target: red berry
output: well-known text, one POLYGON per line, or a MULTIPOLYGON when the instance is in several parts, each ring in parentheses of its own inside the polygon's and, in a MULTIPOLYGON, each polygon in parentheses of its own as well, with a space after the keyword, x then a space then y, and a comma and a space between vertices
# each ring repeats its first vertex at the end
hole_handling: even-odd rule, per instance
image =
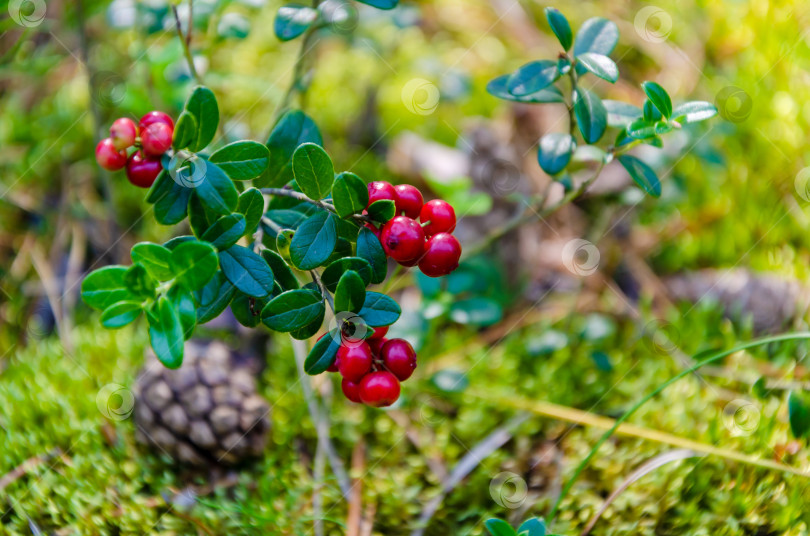
POLYGON ((340 374, 345 378, 355 382, 359 382, 361 378, 370 371, 372 363, 372 353, 370 347, 364 340, 356 344, 341 346, 337 352, 337 363, 340 374))
POLYGON ((365 227, 372 231, 372 232, 378 239, 379 241, 380 237, 381 232, 379 228, 373 224, 369 222, 365 224, 365 227))
POLYGON ((368 184, 369 201, 367 206, 369 206, 376 201, 381 200, 390 200, 395 201, 397 197, 396 191, 390 183, 385 181, 374 181, 368 184))
POLYGON ((424 225, 424 231, 427 237, 443 232, 451 233, 455 228, 456 224, 456 218, 454 209, 450 204, 442 200, 432 200, 424 204, 420 212, 419 219, 424 225))
POLYGON ((414 220, 405 216, 397 216, 386 223, 382 229, 381 234, 381 242, 386 254, 399 262, 408 262, 419 258, 423 253, 425 242, 425 236, 421 226, 414 220))
POLYGON ((119 118, 112 123, 110 130, 111 138, 116 149, 120 151, 128 148, 134 145, 138 134, 138 129, 134 122, 128 118, 119 118))
POLYGON ((128 179, 133 185, 144 188, 150 188, 163 168, 160 159, 147 156, 145 157, 139 152, 135 152, 129 159, 126 165, 126 173, 128 179))
POLYGON ((457 239, 452 235, 448 233, 438 233, 429 239, 425 249, 425 253, 419 262, 419 268, 426 275, 432 277, 437 277, 448 274, 457 268, 461 254, 461 246, 457 239))
POLYGON ((379 339, 384 338, 387 333, 389 329, 389 326, 382 326, 373 328, 374 332, 367 340, 372 339, 379 339))
POLYGON ((143 130, 150 125, 159 122, 164 123, 169 126, 173 132, 174 127, 174 123, 171 117, 165 113, 160 111, 151 111, 145 115, 140 119, 139 126, 140 129, 143 130))
POLYGON ((417 356, 412 346, 408 342, 403 339, 390 339, 382 348, 381 355, 385 368, 396 376, 398 380, 405 381, 411 376, 417 365, 417 356))
POLYGON ((98 163, 101 167, 109 171, 116 171, 125 167, 127 163, 127 157, 126 152, 117 150, 111 138, 105 138, 96 145, 95 156, 98 163))
POLYGON ((343 392, 347 399, 353 402, 358 403, 362 403, 360 396, 360 383, 351 381, 345 378, 343 378, 341 383, 341 387, 343 392))
POLYGON ((414 186, 407 184, 402 184, 395 187, 397 197, 395 201, 397 214, 404 213, 405 216, 414 219, 418 218, 424 202, 421 192, 414 186))
POLYGON ((374 356, 379 356, 383 346, 390 339, 384 338, 375 338, 367 339, 366 341, 371 349, 374 356))
POLYGON ((360 382, 359 396, 362 402, 372 406, 379 407, 389 406, 397 400, 400 394, 400 386, 398 381, 394 375, 386 371, 379 371, 367 374, 360 382))
POLYGON ((141 131, 141 144, 144 151, 147 155, 159 156, 166 152, 171 147, 173 131, 171 127, 165 123, 161 122, 154 122, 141 131))

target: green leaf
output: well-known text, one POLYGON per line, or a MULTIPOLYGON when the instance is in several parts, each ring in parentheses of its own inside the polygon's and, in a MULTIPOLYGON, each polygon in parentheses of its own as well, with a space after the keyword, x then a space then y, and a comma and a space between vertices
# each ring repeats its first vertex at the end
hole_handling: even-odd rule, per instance
POLYGON ((651 101, 648 99, 644 101, 643 110, 643 119, 649 122, 654 122, 662 119, 664 117, 661 113, 651 101))
POLYGON ((239 197, 236 210, 244 216, 246 223, 245 236, 252 236, 256 231, 261 220, 264 210, 264 199, 260 191, 256 188, 249 188, 242 193, 239 197))
POLYGON ((323 323, 326 312, 326 308, 323 308, 319 316, 307 325, 299 329, 290 332, 291 337, 298 340, 305 340, 310 338, 317 334, 323 323))
POLYGON ((280 332, 291 332, 305 327, 324 314, 325 308, 323 297, 310 290, 298 289, 284 292, 271 300, 262 311, 262 322, 271 329, 280 332))
POLYGON ((543 136, 540 141, 538 153, 538 161, 541 168, 550 175, 555 175, 565 169, 570 161, 573 152, 576 148, 576 143, 573 137, 566 133, 551 133, 543 136))
POLYGON ((631 155, 622 155, 617 158, 621 164, 628 172, 633 179, 645 192, 654 197, 660 197, 661 193, 661 184, 654 170, 641 160, 631 155))
POLYGON ((537 92, 522 96, 517 96, 510 93, 508 89, 508 85, 511 75, 504 75, 491 80, 486 87, 487 92, 496 97, 504 100, 527 103, 564 103, 565 100, 560 90, 555 86, 550 86, 537 92))
POLYGON ((274 127, 266 144, 270 152, 268 169, 255 183, 257 187, 280 187, 293 180, 292 165, 292 156, 299 145, 309 142, 319 145, 323 143, 321 135, 314 121, 300 110, 294 110, 284 113, 274 127))
POLYGON ((190 197, 194 189, 185 187, 177 183, 165 169, 158 176, 147 194, 147 202, 153 204, 155 217, 158 222, 164 225, 173 225, 178 223, 186 217, 190 197))
POLYGON ((144 298, 150 298, 154 297, 157 284, 155 280, 149 275, 144 266, 138 264, 134 264, 127 269, 127 271, 124 276, 124 280, 127 287, 133 296, 144 298))
POLYGON ((129 324, 139 317, 142 311, 142 306, 140 302, 124 301, 111 305, 103 311, 101 318, 101 322, 104 327, 108 329, 119 329, 129 324))
POLYGON ((258 142, 245 140, 231 143, 214 152, 210 157, 210 162, 216 163, 231 180, 248 180, 259 176, 266 170, 269 162, 269 151, 266 146, 258 142))
POLYGON ((565 51, 569 50, 573 42, 573 34, 569 23, 565 16, 557 9, 552 7, 545 7, 545 14, 548 22, 552 30, 565 51))
POLYGON ((85 303, 91 307, 102 310, 117 302, 134 299, 125 282, 125 274, 129 268, 122 266, 108 266, 92 272, 84 278, 81 287, 81 296, 85 303))
POLYGON ((197 311, 191 291, 181 286, 173 286, 169 291, 167 295, 174 307, 182 326, 185 340, 188 340, 194 332, 197 321, 197 311))
POLYGON ((388 10, 395 8, 398 4, 398 0, 357 0, 362 3, 379 9, 388 10))
POLYGON ((233 182, 218 166, 208 161, 205 165, 205 174, 203 179, 199 183, 194 190, 199 197, 203 205, 211 211, 221 215, 226 215, 231 213, 236 209, 239 194, 233 182))
POLYGON ((577 34, 574 46, 573 55, 577 57, 583 54, 590 52, 601 54, 607 56, 614 50, 619 38, 619 30, 615 23, 603 18, 595 17, 585 21, 580 28, 577 34))
POLYGON ((231 301, 236 291, 235 287, 230 283, 221 271, 218 271, 214 277, 199 291, 194 292, 195 301, 198 305, 196 314, 198 324, 206 323, 220 315, 227 307, 231 301))
POLYGON ((252 297, 241 292, 237 292, 230 305, 232 313, 239 323, 247 327, 256 327, 262 322, 261 313, 267 303, 266 299, 252 297))
POLYGON ((614 62, 608 57, 604 55, 592 52, 587 52, 576 57, 577 62, 590 72, 602 79, 614 83, 618 80, 619 74, 618 68, 614 62))
POLYGON ((280 255, 275 251, 265 248, 262 252, 262 256, 270 267, 274 275, 275 281, 284 291, 297 289, 301 286, 291 269, 280 255))
POLYGON ((376 201, 369 206, 367 210, 369 218, 376 222, 385 223, 394 217, 396 214, 395 202, 392 200, 383 199, 376 201))
POLYGON ((327 289, 332 292, 336 292, 338 284, 344 273, 348 271, 354 271, 359 275, 364 283, 364 287, 371 283, 372 277, 372 267, 365 259, 358 257, 344 257, 329 264, 324 270, 321 277, 322 282, 327 289))
POLYGON ((580 132, 587 143, 594 143, 602 137, 607 126, 607 111, 599 98, 591 92, 578 87, 576 92, 575 113, 580 132))
POLYGON ((204 206, 198 195, 193 192, 189 199, 188 210, 189 225, 195 237, 201 238, 204 233, 214 224, 219 217, 218 213, 212 211, 204 206))
POLYGON ((317 17, 317 11, 310 7, 292 3, 283 6, 278 9, 274 23, 274 29, 276 37, 283 42, 291 40, 301 35, 310 27, 317 17))
POLYGON ((492 536, 516 536, 516 532, 507 522, 497 518, 492 518, 485 521, 485 526, 492 536))
POLYGON ((366 284, 358 273, 352 270, 347 270, 341 277, 337 286, 334 298, 335 308, 336 312, 349 311, 357 313, 362 309, 365 299, 365 288, 366 284))
POLYGON ((174 128, 172 148, 177 151, 187 148, 193 142, 197 132, 198 126, 196 120, 192 114, 186 111, 183 111, 178 118, 174 128))
POLYGON ((185 105, 185 110, 194 117, 196 124, 196 130, 189 144, 190 151, 197 152, 203 150, 213 139, 216 133, 219 121, 219 111, 215 95, 211 90, 203 86, 196 86, 185 105))
POLYGON ((242 237, 245 232, 246 226, 245 217, 241 214, 235 213, 220 218, 203 234, 202 240, 209 242, 216 248, 220 250, 226 249, 232 246, 242 237))
POLYGON ((674 108, 672 114, 673 118, 682 124, 694 123, 708 119, 715 116, 718 112, 717 108, 710 102, 700 101, 691 101, 679 105, 674 108))
POLYGON ((536 518, 530 518, 523 522, 517 529, 518 534, 529 536, 546 536, 546 532, 547 528, 545 523, 542 519, 536 518))
POLYGON ((292 163, 295 179, 304 194, 315 200, 323 199, 329 195, 334 179, 334 169, 331 159, 321 146, 311 143, 305 143, 298 147, 293 154, 292 163))
POLYGON ((670 97, 664 88, 655 82, 647 81, 642 83, 642 88, 649 99, 665 118, 669 119, 672 115, 673 109, 670 97))
POLYGON ((391 298, 378 292, 368 291, 365 296, 363 307, 358 314, 363 318, 368 326, 377 327, 393 324, 399 317, 401 313, 401 307, 391 298))
POLYGON ((312 216, 303 222, 295 232, 290 247, 290 256, 294 265, 301 270, 311 270, 325 262, 334 250, 337 242, 337 229, 334 216, 330 213, 323 211, 312 216))
POLYGON ((160 297, 147 316, 149 324, 149 335, 151 345, 157 357, 167 368, 174 369, 179 368, 183 361, 184 338, 183 329, 174 306, 167 297, 160 297))
POLYGON ((560 74, 555 61, 547 60, 540 60, 528 63, 517 69, 509 78, 507 84, 508 91, 513 95, 520 97, 536 93, 546 88, 559 78, 560 74))
POLYGON ((642 112, 640 108, 621 101, 609 100, 602 100, 603 104, 608 112, 608 118, 607 120, 608 126, 621 128, 625 127, 633 121, 642 117, 642 112))
POLYGON ((310 375, 317 375, 327 370, 335 360, 339 344, 340 337, 333 337, 332 333, 328 333, 317 341, 305 359, 304 368, 305 372, 310 375))
POLYGON ((266 297, 272 292, 274 283, 274 275, 270 268, 263 258, 246 247, 235 245, 219 254, 220 265, 225 276, 237 289, 248 295, 260 298, 266 297))
POLYGON ((364 227, 360 229, 357 241, 357 256, 367 261, 371 267, 371 282, 377 284, 385 280, 387 273, 388 265, 386 256, 384 250, 380 241, 370 229, 364 227))
POLYGON ((188 241, 177 246, 171 253, 170 266, 178 282, 190 290, 196 290, 202 288, 216 273, 218 265, 216 251, 212 245, 198 241, 188 241))
POLYGON ((172 238, 162 245, 171 251, 174 251, 179 245, 188 242, 196 242, 197 240, 194 236, 187 235, 183 235, 172 238))
POLYGON ((170 262, 171 252, 165 247, 158 244, 147 242, 141 242, 133 246, 131 252, 131 258, 133 263, 142 265, 151 276, 159 281, 167 281, 175 276, 170 267, 170 262))
POLYGON ((656 135, 656 131, 655 124, 643 119, 637 119, 629 124, 626 128, 627 135, 635 139, 644 139, 652 137, 656 135))
POLYGON ((335 208, 338 214, 341 218, 345 218, 353 214, 359 213, 366 208, 369 199, 367 186, 359 176, 349 172, 343 172, 337 176, 332 187, 332 196, 335 208))
POLYGON ((789 422, 792 434, 798 439, 810 437, 810 398, 806 392, 790 391, 788 395, 788 412, 789 422))

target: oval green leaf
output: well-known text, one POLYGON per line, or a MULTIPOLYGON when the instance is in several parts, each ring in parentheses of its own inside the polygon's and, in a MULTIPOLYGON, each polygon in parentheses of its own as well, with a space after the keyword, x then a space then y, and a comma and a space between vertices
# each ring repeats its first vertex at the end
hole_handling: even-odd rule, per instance
POLYGON ((608 56, 593 52, 587 52, 576 57, 577 63, 598 77, 615 84, 618 79, 619 73, 617 65, 608 56))
POLYGON ((369 199, 367 186, 362 179, 353 173, 347 172, 343 172, 337 176, 332 187, 332 196, 335 208, 338 214, 342 219, 353 214, 359 213, 366 208, 369 199))
POLYGON ((575 114, 580 132, 587 143, 594 143, 600 139, 606 130, 607 124, 607 111, 599 98, 591 92, 582 88, 578 88, 576 92, 575 114))
POLYGON ((294 265, 301 270, 311 270, 325 262, 330 256, 334 250, 337 242, 337 229, 334 216, 330 213, 323 211, 312 216, 303 222, 296 231, 290 245, 290 256, 294 265))
POLYGON ((323 199, 329 195, 334 179, 334 169, 331 159, 321 146, 311 143, 304 143, 295 150, 292 160, 294 177, 302 192, 312 199, 317 200, 323 199))
POLYGON ((245 217, 241 214, 235 213, 220 218, 203 234, 202 240, 210 243, 216 248, 220 250, 227 249, 236 243, 245 233, 246 225, 245 217))
POLYGON ((603 100, 602 102, 608 113, 608 118, 607 120, 608 126, 621 128, 625 127, 633 121, 642 117, 642 109, 625 102, 612 100, 603 100))
POLYGON ((401 314, 401 307, 391 298, 378 292, 368 291, 365 296, 363 307, 358 314, 363 318, 368 326, 377 327, 393 324, 398 319, 401 314))
POLYGON ((167 297, 161 296, 147 316, 149 324, 149 335, 151 345, 157 357, 167 368, 174 369, 179 368, 183 361, 184 338, 183 329, 174 306, 167 297))
POLYGON ((216 273, 218 265, 216 251, 212 245, 198 241, 188 241, 179 245, 172 251, 170 262, 171 268, 178 282, 190 290, 196 290, 202 288, 216 273))
POLYGON ((302 329, 324 314, 325 308, 323 297, 310 290, 298 289, 285 292, 274 298, 262 309, 262 322, 271 329, 280 332, 289 332, 302 329))
POLYGON ((201 289, 193 293, 195 300, 198 305, 196 315, 198 324, 203 324, 212 320, 221 314, 227 307, 233 298, 236 291, 235 287, 227 279, 221 271, 218 271, 214 277, 201 289))
POLYGON ((104 327, 108 329, 119 329, 129 324, 139 317, 142 311, 142 306, 140 302, 124 301, 112 305, 104 310, 101 316, 101 322, 104 327))
POLYGON ((573 51, 574 56, 576 57, 589 52, 593 52, 607 56, 614 50, 619 38, 619 30, 615 23, 609 20, 597 17, 586 20, 578 31, 573 51))
POLYGON ((570 161, 573 152, 576 148, 576 144, 574 138, 570 135, 566 133, 551 133, 543 136, 540 141, 538 153, 538 161, 541 168, 550 175, 555 175, 564 170, 570 161))
POLYGON ((266 170, 269 162, 269 151, 265 145, 254 141, 245 140, 231 143, 214 152, 210 157, 210 161, 216 163, 228 177, 234 180, 248 180, 257 177, 266 170))
POLYGON ((305 360, 304 367, 305 372, 310 375, 316 375, 325 371, 331 366, 335 359, 339 346, 340 336, 335 336, 331 333, 327 333, 318 340, 308 354, 305 360))
POLYGON ((225 277, 238 289, 248 295, 260 298, 268 296, 273 291, 274 277, 273 272, 263 258, 246 247, 235 245, 230 248, 219 253, 220 264, 225 277))
POLYGON ((366 260, 371 267, 371 282, 377 284, 383 282, 387 274, 388 267, 387 258, 381 243, 373 231, 365 227, 360 229, 357 240, 356 256, 366 260))
POLYGON ((123 266, 108 266, 92 272, 83 279, 81 287, 81 295, 86 304, 94 308, 102 310, 119 301, 132 300, 134 297, 126 285, 125 276, 128 268, 123 266))
POLYGON ((274 23, 274 31, 277 38, 281 41, 289 41, 301 35, 310 27, 317 17, 317 11, 310 7, 298 4, 291 3, 283 6, 278 9, 274 23))
POLYGON ((336 289, 334 299, 335 311, 338 312, 348 311, 358 313, 362 309, 365 299, 365 288, 366 284, 358 273, 352 270, 348 270, 341 276, 336 289))
POLYGON ((672 102, 670 97, 664 88, 655 82, 647 81, 642 83, 642 88, 649 99, 656 108, 665 118, 669 119, 672 115, 673 110, 672 106, 672 102))
POLYGON ((209 88, 197 85, 185 105, 185 110, 194 117, 196 130, 188 145, 191 151, 196 152, 203 150, 213 139, 216 133, 219 121, 219 111, 215 95, 209 88))
POLYGON ((569 50, 573 42, 573 34, 569 23, 565 16, 557 9, 552 7, 545 7, 545 14, 548 22, 552 30, 565 51, 569 50))
POLYGON ((246 224, 244 236, 251 236, 255 233, 261 220, 264 210, 264 199, 260 191, 256 188, 249 188, 242 193, 239 197, 236 210, 244 216, 246 224))
POLYGON ((627 170, 631 177, 645 192, 654 197, 660 197, 661 193, 661 184, 654 170, 641 160, 631 155, 622 155, 617 158, 622 165, 627 170))
POLYGON ((133 246, 131 252, 131 258, 133 262, 142 265, 151 276, 159 281, 166 281, 174 277, 170 264, 171 253, 169 249, 161 245, 148 242, 141 242, 133 246))
POLYGON ((507 84, 507 90, 513 95, 520 97, 536 93, 546 88, 559 78, 560 74, 555 61, 547 60, 540 60, 528 63, 517 69, 509 78, 507 84))
POLYGON ((564 103, 565 100, 560 90, 555 86, 550 86, 537 92, 522 96, 517 96, 510 93, 508 89, 508 85, 511 75, 504 75, 491 80, 486 87, 487 92, 496 97, 501 99, 515 102, 532 103, 564 103))

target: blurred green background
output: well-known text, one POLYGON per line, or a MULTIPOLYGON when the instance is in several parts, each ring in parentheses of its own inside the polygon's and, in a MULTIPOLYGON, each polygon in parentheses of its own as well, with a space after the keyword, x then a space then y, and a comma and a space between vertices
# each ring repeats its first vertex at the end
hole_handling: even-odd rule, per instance
MULTIPOLYGON (((45 1, 46 16, 38 21, 35 2, 23 3, 28 21, 12 16, 0 18, 0 365, 0 534, 300 534, 312 532, 312 490, 324 494, 326 534, 345 533, 347 509, 333 480, 315 482, 305 455, 316 437, 299 389, 287 390, 297 377, 288 340, 276 336, 260 385, 273 407, 271 441, 263 460, 240 471, 234 485, 217 488, 191 506, 160 501, 188 483, 211 484, 209 476, 183 474, 166 460, 137 448, 131 420, 108 423, 96 407, 96 393, 107 383, 132 384, 142 360, 147 336, 143 325, 108 333, 77 297, 78 283, 88 267, 128 261, 129 246, 139 240, 165 241, 174 231, 154 223, 141 190, 129 186, 122 174, 104 174, 93 161, 94 145, 114 119, 160 109, 176 117, 192 87, 168 5, 160 1, 45 1), (27 460, 56 449, 64 453, 6 482, 2 480, 27 460)), ((653 272, 661 276, 704 268, 748 268, 806 282, 810 239, 807 234, 810 167, 810 5, 803 1, 639 1, 556 2, 575 28, 588 17, 603 16, 619 24, 619 83, 597 85, 603 97, 641 102, 640 81, 657 80, 679 101, 698 99, 716 103, 721 116, 673 139, 655 160, 665 186, 660 201, 621 192, 583 202, 587 228, 601 226, 599 215, 608 210, 630 228, 654 237, 644 256, 653 272)), ((367 448, 362 494, 364 507, 373 507, 373 534, 409 534, 426 504, 441 492, 436 463, 448 470, 477 443, 516 412, 493 400, 496 393, 549 401, 612 416, 679 370, 678 362, 648 343, 644 326, 658 318, 687 355, 751 337, 751 323, 730 323, 716 304, 659 306, 642 294, 637 317, 626 313, 610 291, 588 289, 596 305, 581 308, 574 289, 559 298, 560 307, 538 308, 529 291, 536 277, 512 274, 499 256, 475 260, 445 293, 406 278, 400 330, 420 342, 420 367, 394 414, 350 406, 338 396, 331 406, 332 436, 345 461, 359 442, 367 448), (470 295, 490 299, 497 311, 476 321, 452 312, 452 302, 470 295), (471 391, 443 391, 443 376, 462 373, 471 391), (403 438, 407 428, 418 440, 403 438)), ((319 125, 337 168, 350 169, 368 180, 405 180, 387 168, 388 148, 406 131, 464 151, 470 126, 482 122, 499 131, 514 128, 516 108, 485 93, 486 82, 531 60, 554 55, 558 47, 543 18, 543 3, 506 0, 406 0, 390 13, 355 5, 357 22, 320 33, 305 109, 319 125), (440 91, 438 106, 428 114, 411 111, 402 89, 413 79, 426 79, 440 91)), ((647 475, 620 496, 594 528, 592 534, 809 534, 808 479, 708 457, 687 460, 647 475)), ((218 96, 225 140, 265 139, 275 110, 287 88, 299 43, 280 43, 271 32, 278 1, 194 0, 193 52, 204 81, 218 96)), ((753 434, 735 436, 722 422, 728 399, 749 398, 749 386, 738 377, 806 380, 805 346, 797 343, 733 357, 709 383, 690 377, 636 415, 633 422, 698 441, 807 468, 809 450, 789 437, 783 392, 757 401, 759 423, 753 434)), ((517 428, 512 439, 448 494, 427 528, 426 534, 481 534, 486 516, 542 515, 559 483, 596 440, 600 431, 533 416, 517 428), (492 477, 502 471, 516 472, 531 485, 520 509, 505 508, 491 491, 492 477), (562 462, 531 467, 534 455, 551 440, 562 462)), ((607 443, 563 506, 557 532, 577 534, 604 499, 637 465, 668 447, 624 437, 607 443)))

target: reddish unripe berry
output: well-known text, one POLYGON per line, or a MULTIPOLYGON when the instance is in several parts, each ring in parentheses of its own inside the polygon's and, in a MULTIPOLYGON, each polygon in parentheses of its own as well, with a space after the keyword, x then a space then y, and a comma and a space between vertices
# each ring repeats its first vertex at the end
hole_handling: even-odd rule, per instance
POLYGON ((413 373, 417 365, 417 356, 412 346, 408 342, 403 339, 391 339, 386 342, 381 351, 381 355, 385 368, 390 372, 396 376, 398 380, 403 381, 407 380, 413 373))
POLYGON ((426 245, 425 252, 419 263, 420 270, 426 275, 432 277, 437 277, 449 274, 458 267, 459 261, 461 254, 461 246, 457 239, 452 235, 448 233, 438 233, 430 238, 426 245))
POLYGON ((116 149, 120 151, 128 148, 134 145, 138 134, 138 129, 134 122, 128 118, 119 118, 113 122, 110 128, 111 139, 116 149))
POLYGON ((360 396, 360 383, 351 381, 345 378, 343 378, 341 382, 341 388, 346 398, 353 402, 358 403, 362 403, 360 396))
POLYGON ((370 346, 364 341, 354 344, 341 346, 337 352, 337 363, 339 372, 343 377, 351 381, 357 382, 371 370, 372 360, 372 354, 370 346))
POLYGON ((126 174, 128 179, 133 185, 144 188, 150 188, 163 168, 159 158, 153 158, 148 156, 144 157, 140 152, 135 152, 129 159, 126 165, 126 174))
POLYGON ((421 226, 414 220, 405 216, 397 216, 386 223, 382 229, 381 234, 381 242, 386 254, 399 262, 408 262, 419 258, 423 253, 425 242, 425 236, 421 226))
POLYGON ((400 394, 400 386, 396 377, 388 371, 379 371, 367 374, 360 382, 359 396, 362 402, 371 406, 380 407, 389 406, 397 400, 400 394))
POLYGON ((389 200, 396 201, 396 190, 388 181, 373 181, 368 184, 369 201, 367 207, 376 201, 381 200, 389 200))
POLYGON ((171 127, 165 123, 161 122, 155 122, 141 130, 141 144, 144 152, 149 155, 155 156, 159 156, 166 152, 171 147, 173 132, 171 127))
POLYGON ((419 219, 424 225, 424 231, 427 237, 443 232, 451 233, 455 228, 456 224, 455 211, 451 205, 445 201, 436 199, 438 200, 432 200, 424 204, 420 212, 419 219))
POLYGON ((163 123, 169 126, 173 132, 174 127, 174 123, 171 117, 165 113, 160 111, 151 111, 143 116, 140 120, 139 124, 139 128, 143 130, 150 125, 158 122, 163 123))
POLYGON ((410 218, 415 219, 419 217, 424 201, 421 192, 415 187, 409 184, 403 184, 395 186, 396 196, 395 204, 397 214, 403 214, 410 218))
POLYGON ((127 163, 127 156, 125 151, 120 151, 116 149, 111 138, 105 138, 98 143, 95 150, 95 156, 98 163, 101 167, 109 171, 116 171, 122 169, 127 163))
POLYGON ((374 356, 379 356, 384 345, 389 339, 384 337, 382 338, 375 338, 367 339, 366 341, 371 349, 374 356))
POLYGON ((388 333, 389 327, 390 326, 380 326, 382 327, 377 327, 373 328, 374 332, 369 338, 370 339, 379 339, 384 338, 387 333, 388 333))

